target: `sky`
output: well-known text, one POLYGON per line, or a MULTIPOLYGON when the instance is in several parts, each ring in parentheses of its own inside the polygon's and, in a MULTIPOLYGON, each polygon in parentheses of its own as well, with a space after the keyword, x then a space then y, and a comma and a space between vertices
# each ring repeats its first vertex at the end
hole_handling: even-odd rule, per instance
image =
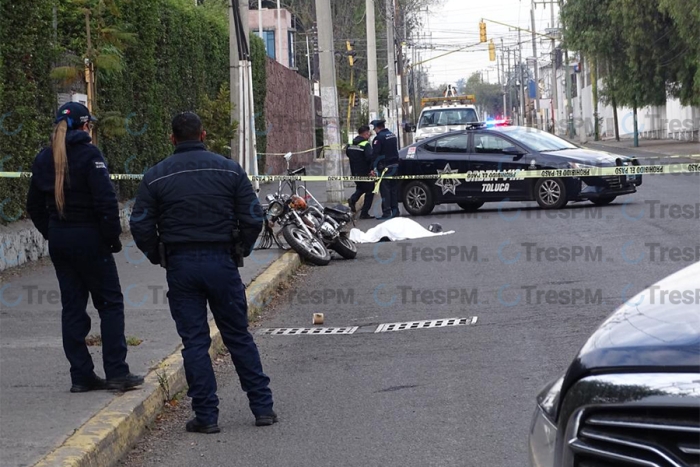
MULTIPOLYGON (((418 42, 420 58, 426 60, 459 48, 479 43, 479 23, 481 19, 492 20, 529 30, 531 30, 531 0, 443 0, 443 6, 431 8, 424 18, 425 28, 418 42)), ((454 84, 461 78, 468 78, 473 72, 483 71, 483 80, 498 84, 498 75, 496 71, 496 62, 489 61, 488 44, 483 43, 469 49, 429 61, 424 64, 434 85, 446 83, 454 84)), ((488 40, 493 39, 496 46, 500 47, 502 37, 505 46, 518 47, 518 30, 509 31, 509 27, 486 21, 488 40)), ((545 33, 545 29, 551 27, 551 4, 544 5, 540 3, 535 6, 535 22, 537 32, 545 33)), ((522 53, 523 59, 533 56, 531 32, 521 31, 522 53)), ((538 37, 537 42, 538 55, 549 54, 551 49, 551 42, 543 37, 538 37)), ((555 5, 555 15, 558 15, 558 9, 555 5)), ((498 49, 497 55, 502 55, 498 49)))

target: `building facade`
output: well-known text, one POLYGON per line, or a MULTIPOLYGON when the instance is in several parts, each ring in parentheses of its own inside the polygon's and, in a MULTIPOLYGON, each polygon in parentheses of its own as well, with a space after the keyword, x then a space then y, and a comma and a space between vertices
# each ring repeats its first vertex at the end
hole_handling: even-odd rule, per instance
MULTIPOLYGON (((265 8, 261 10, 262 14, 262 38, 265 44, 267 55, 271 58, 284 66, 293 70, 297 69, 295 61, 295 35, 296 31, 293 26, 292 15, 287 9, 279 9, 281 28, 278 32, 278 9, 265 8)), ((249 28, 252 34, 260 34, 258 10, 251 10, 249 18, 249 28)))

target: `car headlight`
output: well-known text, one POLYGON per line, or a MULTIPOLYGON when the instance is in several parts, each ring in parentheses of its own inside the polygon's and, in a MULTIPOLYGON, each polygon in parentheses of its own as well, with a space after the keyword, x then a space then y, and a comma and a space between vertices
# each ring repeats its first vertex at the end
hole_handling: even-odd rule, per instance
POLYGON ((554 467, 557 438, 557 431, 556 418, 564 376, 560 378, 548 384, 537 397, 537 407, 532 421, 529 438, 530 452, 530 459, 532 467, 554 467))
POLYGON ((575 162, 569 162, 569 166, 572 168, 577 169, 591 169, 596 168, 596 166, 588 164, 584 164, 575 162))
POLYGON ((273 217, 277 217, 281 215, 283 213, 284 209, 283 205, 279 202, 278 201, 274 201, 269 207, 268 209, 268 213, 273 217))
POLYGON ((556 420, 557 412, 561 390, 564 378, 564 375, 558 379, 548 384, 537 397, 537 403, 550 418, 554 421, 556 420))

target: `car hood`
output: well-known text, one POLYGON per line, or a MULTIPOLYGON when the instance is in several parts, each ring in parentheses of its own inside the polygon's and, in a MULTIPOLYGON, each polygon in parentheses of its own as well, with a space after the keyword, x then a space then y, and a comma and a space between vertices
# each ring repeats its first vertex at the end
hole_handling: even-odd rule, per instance
POLYGON ((616 166, 616 160, 620 159, 625 162, 631 159, 629 157, 612 154, 607 152, 580 148, 573 149, 554 151, 541 151, 542 154, 557 156, 557 158, 594 166, 616 166))
POLYGON ((621 290, 621 298, 627 302, 621 306, 599 327, 580 350, 565 379, 565 386, 589 374, 613 371, 647 370, 658 371, 700 371, 700 280, 700 261, 664 279, 629 299, 625 290, 621 290))
POLYGON ((421 138, 423 139, 428 138, 453 131, 460 131, 466 128, 466 124, 457 124, 453 125, 446 125, 430 127, 424 127, 416 130, 416 138, 421 138))

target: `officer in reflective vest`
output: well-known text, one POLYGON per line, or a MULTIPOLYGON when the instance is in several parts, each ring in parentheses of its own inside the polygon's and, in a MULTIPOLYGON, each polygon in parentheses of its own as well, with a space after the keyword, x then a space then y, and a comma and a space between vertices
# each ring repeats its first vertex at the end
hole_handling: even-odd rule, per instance
MULTIPOLYGON (((371 133, 369 126, 363 126, 358 129, 358 136, 355 137, 352 144, 347 147, 346 154, 349 159, 352 176, 361 177, 369 176, 372 169, 372 162, 373 152, 369 140, 371 133)), ((365 196, 363 205, 361 209, 360 219, 368 219, 372 218, 369 213, 373 203, 374 195, 373 190, 374 186, 374 182, 356 182, 356 190, 351 196, 348 202, 352 212, 356 212, 356 204, 363 194, 365 196)))

